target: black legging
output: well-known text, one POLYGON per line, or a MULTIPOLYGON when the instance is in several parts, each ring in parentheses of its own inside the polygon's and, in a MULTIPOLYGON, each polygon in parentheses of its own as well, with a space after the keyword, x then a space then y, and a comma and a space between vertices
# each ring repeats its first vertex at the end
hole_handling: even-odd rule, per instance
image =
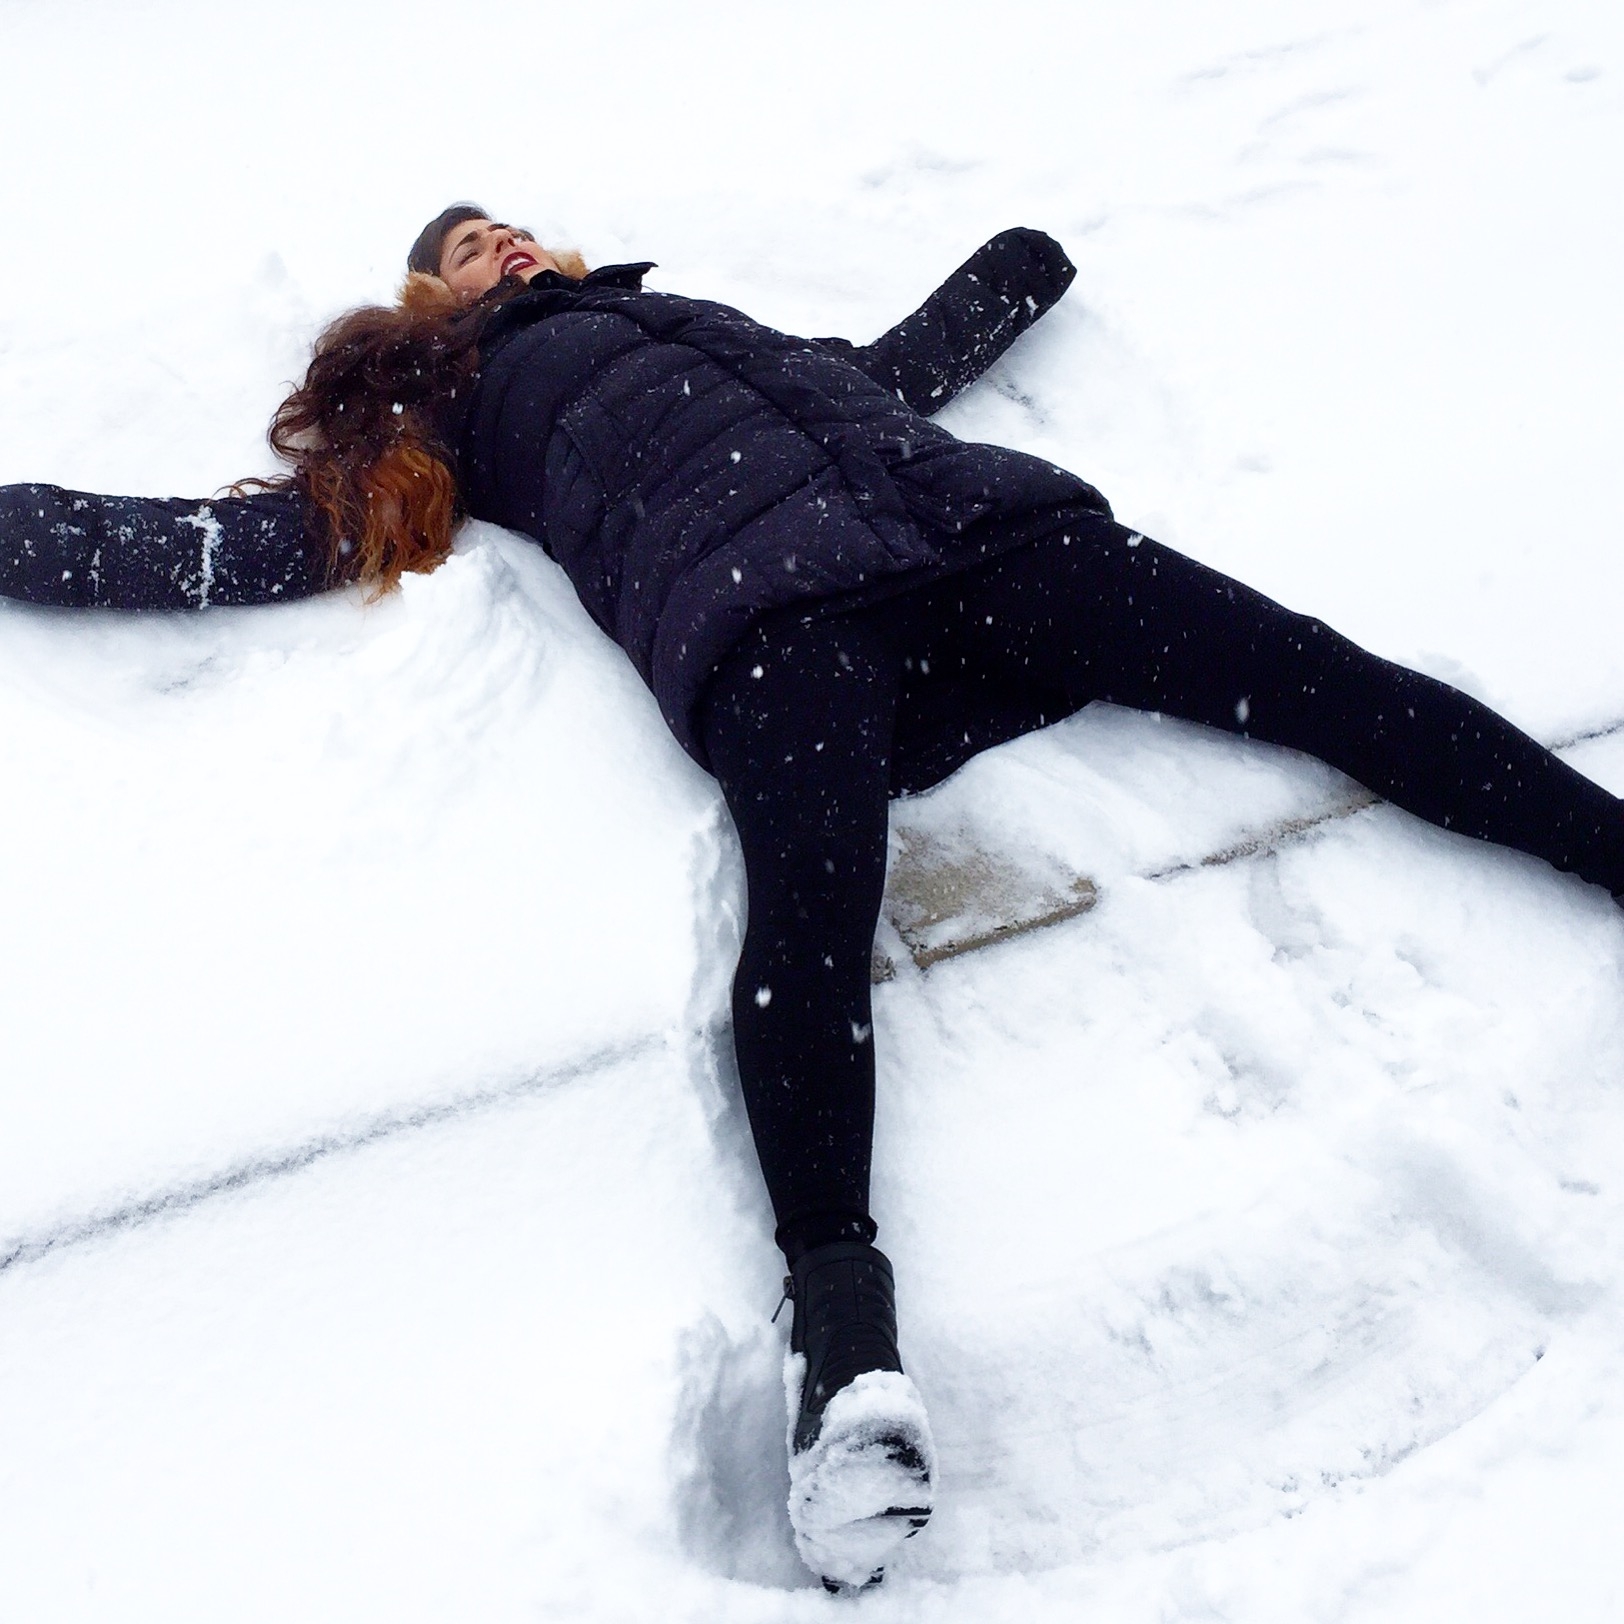
POLYGON ((963 673, 1026 686, 1062 716, 1096 699, 1168 714, 1311 753, 1428 822, 1534 854, 1615 892, 1624 892, 1624 805, 1480 703, 1442 683, 1367 653, 1317 621, 1291 613, 1252 590, 1103 518, 1090 520, 863 610, 811 618, 781 614, 761 623, 718 669, 702 717, 704 741, 740 835, 748 883, 748 921, 733 993, 734 1040, 749 1119, 785 1250, 875 1234, 867 1213, 874 1081, 869 968, 885 873, 892 747, 929 684, 963 673))

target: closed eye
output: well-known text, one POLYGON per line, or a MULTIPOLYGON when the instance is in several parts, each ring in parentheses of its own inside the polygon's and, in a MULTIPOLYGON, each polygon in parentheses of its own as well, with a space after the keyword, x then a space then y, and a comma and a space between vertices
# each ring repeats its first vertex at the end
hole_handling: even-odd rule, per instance
POLYGON ((476 231, 468 234, 457 244, 453 251, 453 265, 459 267, 467 263, 478 250, 480 233, 476 231))

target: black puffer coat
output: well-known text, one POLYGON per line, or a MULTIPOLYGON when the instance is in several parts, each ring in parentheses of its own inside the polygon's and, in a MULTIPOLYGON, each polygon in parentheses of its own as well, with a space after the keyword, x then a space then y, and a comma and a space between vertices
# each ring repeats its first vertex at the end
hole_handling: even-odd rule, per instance
MULTIPOLYGON (((646 264, 605 268, 578 282, 550 273, 496 311, 481 340, 481 372, 461 438, 464 487, 471 512, 534 537, 564 566, 588 611, 634 660, 680 743, 703 762, 694 718, 709 674, 760 614, 800 602, 820 611, 862 603, 1017 545, 1067 512, 1109 511, 1098 491, 1049 463, 1005 448, 960 442, 921 415, 945 402, 968 367, 948 368, 934 345, 931 366, 888 370, 877 356, 861 367, 832 344, 785 336, 725 306, 640 289, 646 264)), ((996 240, 980 275, 967 266, 986 303, 966 316, 994 311, 1000 350, 1062 292, 1073 271, 1054 242, 1037 232, 1011 232, 996 240)))
MULTIPOLYGON (((758 614, 799 601, 812 611, 867 601, 1013 545, 1075 511, 1106 511, 1098 492, 1048 463, 1001 448, 960 442, 927 421, 1056 301, 1076 274, 1056 242, 1037 231, 1010 230, 982 247, 912 316, 870 346, 787 337, 721 305, 640 290, 644 266, 604 268, 578 283, 549 273, 495 311, 481 341, 481 377, 457 434, 469 511, 534 537, 564 566, 588 610, 638 665, 679 741, 700 757, 692 719, 710 672, 758 614)), ((318 528, 292 492, 196 501, 96 496, 44 485, 0 486, 0 594, 48 605, 181 609, 277 601, 321 590, 325 550, 318 528)), ((962 730, 987 742, 1013 729, 977 727, 962 730)))

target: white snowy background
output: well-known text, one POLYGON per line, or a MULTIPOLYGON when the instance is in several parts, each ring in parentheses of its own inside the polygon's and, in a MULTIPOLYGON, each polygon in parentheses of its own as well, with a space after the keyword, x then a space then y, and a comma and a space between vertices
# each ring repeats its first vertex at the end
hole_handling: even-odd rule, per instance
MULTIPOLYGON (((1377 808, 1260 857, 1195 871, 1180 866, 1347 789, 1313 761, 1101 709, 981 759, 899 819, 1095 876, 1102 902, 1082 919, 881 988, 876 1208, 899 1275, 905 1355, 931 1405, 944 1464, 938 1515, 875 1594, 832 1600, 797 1565, 785 1519, 777 1257, 726 1055, 725 992, 743 897, 726 813, 538 549, 471 525, 449 565, 373 608, 349 594, 271 609, 146 618, 0 607, 0 1613, 23 1621, 816 1620, 1409 1621, 1617 1620, 1624 1592, 1624 917, 1600 891, 1377 808)), ((1486 699, 1551 741, 1623 723, 1624 13, 1612 0, 1246 0, 1232 5, 509 3, 0 0, 0 480, 197 496, 269 465, 261 430, 324 319, 392 291, 416 227, 448 200, 470 196, 597 261, 658 259, 653 285, 728 300, 789 331, 873 337, 999 227, 1044 226, 1081 266, 1075 289, 944 421, 1061 460, 1104 488, 1125 520, 1486 699)), ((1624 791, 1624 735, 1569 758, 1624 791)))

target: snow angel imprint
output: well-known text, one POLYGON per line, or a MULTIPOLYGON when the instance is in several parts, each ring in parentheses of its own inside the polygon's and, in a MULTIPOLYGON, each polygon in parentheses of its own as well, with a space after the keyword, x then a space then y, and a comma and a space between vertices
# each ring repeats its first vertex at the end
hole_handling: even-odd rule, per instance
POLYGON ((412 247, 400 304, 351 312, 320 337, 305 380, 277 412, 270 439, 291 471, 210 503, 91 496, 38 484, 0 489, 0 591, 39 604, 163 608, 270 602, 352 582, 375 594, 443 561, 465 514, 522 532, 560 564, 593 619, 631 658, 680 744, 719 781, 744 851, 749 911, 731 1002, 739 1077, 787 1271, 790 1515, 803 1559, 832 1588, 867 1586, 931 1514, 937 1461, 924 1406, 899 1356, 893 1274, 868 1209, 875 1070, 869 963, 885 876, 889 798, 939 782, 971 755, 1103 699, 1308 751, 1428 822, 1534 854, 1615 893, 1624 892, 1624 819, 1619 802, 1467 695, 1367 653, 1328 628, 1117 524, 1101 493, 1074 475, 1018 451, 958 441, 930 419, 1060 298, 1076 273, 1057 243, 1037 230, 1008 230, 981 247, 912 315, 870 345, 788 336, 721 304, 645 288, 646 263, 591 269, 467 203, 432 220, 412 247))

